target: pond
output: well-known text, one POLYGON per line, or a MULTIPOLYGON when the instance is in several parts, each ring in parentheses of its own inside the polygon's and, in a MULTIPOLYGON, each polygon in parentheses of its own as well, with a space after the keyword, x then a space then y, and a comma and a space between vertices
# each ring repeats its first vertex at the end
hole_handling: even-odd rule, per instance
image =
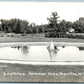
POLYGON ((64 61, 68 62, 79 61, 84 61, 84 47, 69 46, 55 46, 55 49, 53 50, 49 50, 47 47, 49 46, 39 46, 36 45, 32 46, 19 46, 7 47, 3 46, 5 47, 0 47, 0 60, 11 60, 26 61, 34 61, 38 62, 38 61, 42 62, 47 61, 53 61, 51 62, 56 61, 64 61))

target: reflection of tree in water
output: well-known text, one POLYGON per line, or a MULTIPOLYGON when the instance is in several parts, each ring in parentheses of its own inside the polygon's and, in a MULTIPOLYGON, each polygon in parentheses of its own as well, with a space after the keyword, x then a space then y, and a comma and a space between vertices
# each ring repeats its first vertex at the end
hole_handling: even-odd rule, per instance
POLYGON ((78 46, 79 50, 84 50, 84 47, 79 47, 78 46))
POLYGON ((13 46, 15 47, 10 47, 13 48, 18 49, 18 50, 23 47, 19 46, 13 46))
POLYGON ((21 47, 22 46, 17 46, 18 51, 21 47))
POLYGON ((29 47, 25 46, 15 46, 10 48, 14 48, 20 50, 22 50, 20 51, 24 54, 28 54, 29 51, 28 50, 29 47))
POLYGON ((28 54, 29 50, 28 52, 28 47, 27 46, 23 46, 21 49, 23 54, 28 54))

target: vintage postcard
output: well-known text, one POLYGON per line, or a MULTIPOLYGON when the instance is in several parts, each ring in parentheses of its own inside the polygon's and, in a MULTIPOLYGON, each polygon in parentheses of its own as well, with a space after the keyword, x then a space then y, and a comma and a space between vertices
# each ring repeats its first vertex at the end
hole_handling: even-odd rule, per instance
POLYGON ((84 6, 84 2, 36 2, 12 1, 7 2, 5 1, 1 1, 0 4, 0 82, 84 82, 84 12, 83 10, 84 6))

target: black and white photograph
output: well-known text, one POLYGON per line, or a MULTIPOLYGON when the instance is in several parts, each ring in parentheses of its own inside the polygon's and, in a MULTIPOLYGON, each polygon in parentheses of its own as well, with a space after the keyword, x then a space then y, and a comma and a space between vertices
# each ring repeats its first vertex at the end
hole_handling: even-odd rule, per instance
POLYGON ((83 11, 84 6, 84 2, 23 2, 25 1, 18 2, 20 1, 14 2, 10 1, 8 2, 4 1, 0 1, 0 82, 50 82, 78 82, 84 82, 84 9, 83 11))

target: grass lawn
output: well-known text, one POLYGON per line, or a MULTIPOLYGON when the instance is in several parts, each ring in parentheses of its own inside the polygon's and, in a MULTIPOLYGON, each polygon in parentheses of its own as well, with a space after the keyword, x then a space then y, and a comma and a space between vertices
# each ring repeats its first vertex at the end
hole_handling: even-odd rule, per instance
POLYGON ((74 42, 83 43, 84 41, 84 39, 79 39, 65 38, 50 38, 44 37, 44 34, 40 34, 38 35, 34 34, 33 36, 30 34, 26 35, 28 36, 24 36, 12 37, 0 37, 0 43, 9 42, 48 42, 52 41, 57 42, 74 42))

